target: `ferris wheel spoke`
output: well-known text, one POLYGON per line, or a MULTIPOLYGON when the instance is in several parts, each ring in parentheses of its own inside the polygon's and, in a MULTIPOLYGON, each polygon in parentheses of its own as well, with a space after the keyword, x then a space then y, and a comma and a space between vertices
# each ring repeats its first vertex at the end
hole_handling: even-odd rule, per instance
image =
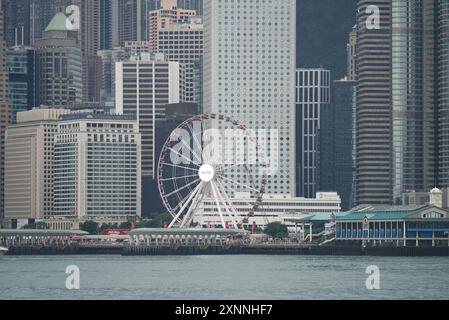
POLYGON ((182 187, 177 189, 166 195, 167 198, 178 193, 183 190, 184 190, 190 186, 195 184, 196 183, 201 182, 201 180, 199 179, 197 179, 188 184, 182 187))
POLYGON ((202 181, 194 190, 187 199, 182 207, 174 218, 172 222, 170 224, 168 228, 172 228, 175 223, 178 222, 179 222, 179 218, 180 218, 183 212, 184 212, 188 205, 201 189, 202 187, 202 181))
POLYGON ((168 148, 168 150, 173 152, 180 156, 182 158, 189 162, 188 164, 192 164, 197 167, 201 167, 199 165, 194 162, 190 159, 185 156, 172 148, 168 148))
MULTIPOLYGON (((202 161, 201 159, 190 145, 187 144, 181 136, 181 142, 184 146, 188 148, 189 152, 194 155, 194 156, 199 162, 200 165, 202 161)), ((193 162, 194 164, 196 163, 194 162, 193 162)))
POLYGON ((226 212, 230 218, 233 224, 235 229, 238 229, 237 215, 235 211, 233 209, 233 205, 229 200, 224 190, 220 190, 220 186, 218 182, 216 183, 213 182, 217 191, 218 196, 222 202, 226 212), (235 212, 235 217, 234 215, 235 212))
POLYGON ((214 199, 215 202, 217 206, 219 214, 222 224, 223 228, 226 229, 226 224, 224 220, 224 216, 223 216, 221 207, 220 202, 218 198, 217 191, 215 190, 215 186, 213 182, 210 183, 210 184, 214 199))
POLYGON ((184 179, 195 177, 198 177, 198 174, 196 174, 194 175, 178 176, 171 178, 166 178, 160 180, 162 181, 170 181, 184 179))
MULTIPOLYGON (((194 144, 198 147, 198 151, 199 149, 202 155, 202 147, 200 142, 198 141, 197 136, 194 131, 193 128, 193 124, 192 126, 188 125, 187 126, 191 133, 193 138, 194 144)), ((203 158, 197 155, 197 159, 199 159, 200 163, 203 163, 203 158)), ((200 129, 200 135, 202 131, 200 129)))
POLYGON ((173 168, 177 168, 182 169, 189 170, 193 171, 198 172, 198 169, 196 168, 192 168, 178 165, 167 163, 166 164, 165 162, 161 164, 164 166, 169 166, 173 168))
POLYGON ((232 179, 222 176, 224 175, 219 175, 219 179, 220 178, 227 181, 240 186, 252 191, 257 192, 259 192, 260 191, 252 187, 236 181, 232 179))
MULTIPOLYGON (((198 206, 203 200, 205 194, 201 189, 193 199, 192 201, 192 205, 190 206, 189 210, 184 217, 181 223, 180 227, 183 228, 190 225, 193 219, 195 212, 198 207, 198 206)), ((203 190, 204 186, 202 186, 203 190)))

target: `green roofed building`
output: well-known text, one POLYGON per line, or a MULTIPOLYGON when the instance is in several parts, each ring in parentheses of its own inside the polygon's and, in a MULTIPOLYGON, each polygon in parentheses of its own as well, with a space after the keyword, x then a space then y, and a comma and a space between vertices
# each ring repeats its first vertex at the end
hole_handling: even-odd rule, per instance
POLYGON ((361 207, 349 212, 338 213, 335 217, 335 230, 337 242, 358 242, 368 245, 416 246, 449 246, 449 211, 433 205, 424 205, 420 206, 373 206, 361 207))

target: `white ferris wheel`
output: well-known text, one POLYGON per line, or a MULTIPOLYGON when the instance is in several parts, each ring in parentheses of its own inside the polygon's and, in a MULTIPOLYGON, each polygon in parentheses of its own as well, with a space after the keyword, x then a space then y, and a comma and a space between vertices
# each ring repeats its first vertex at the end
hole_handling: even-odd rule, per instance
POLYGON ((157 178, 160 195, 165 207, 173 218, 169 228, 188 228, 192 226, 197 211, 204 200, 214 204, 214 212, 219 218, 221 228, 241 229, 261 206, 267 183, 267 164, 265 160, 265 152, 253 131, 248 129, 240 122, 220 114, 201 114, 185 121, 174 130, 163 146, 159 161, 157 178), (247 210, 243 212, 237 210, 232 200, 236 194, 241 192, 252 195, 245 202, 247 210), (232 137, 225 135, 221 135, 224 131, 233 133, 232 137), (236 140, 244 143, 237 146, 236 140))

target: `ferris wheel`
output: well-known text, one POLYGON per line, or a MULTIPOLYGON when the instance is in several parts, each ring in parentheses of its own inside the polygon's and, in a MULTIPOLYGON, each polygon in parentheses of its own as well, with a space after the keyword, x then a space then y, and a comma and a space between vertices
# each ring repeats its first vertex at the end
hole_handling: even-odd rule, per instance
POLYGON ((195 216, 201 205, 207 202, 213 204, 213 212, 222 228, 241 229, 261 206, 267 183, 267 164, 265 160, 265 151, 262 147, 257 136, 253 130, 249 130, 240 122, 220 114, 202 114, 187 120, 177 127, 166 141, 161 151, 157 176, 159 192, 165 207, 173 218, 169 228, 188 228, 192 226, 195 216), (233 200, 237 194, 247 193, 251 196, 245 199, 245 212, 237 210, 233 200))

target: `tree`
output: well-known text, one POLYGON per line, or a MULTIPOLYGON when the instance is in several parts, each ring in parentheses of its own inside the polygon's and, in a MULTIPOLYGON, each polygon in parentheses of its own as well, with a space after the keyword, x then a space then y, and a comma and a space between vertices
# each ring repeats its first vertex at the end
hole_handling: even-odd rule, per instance
POLYGON ((264 231, 265 233, 273 238, 284 238, 288 236, 288 230, 287 226, 279 222, 273 222, 275 223, 271 223, 266 226, 264 231))
POLYGON ((22 227, 22 229, 33 230, 44 230, 49 229, 48 225, 44 222, 36 222, 38 223, 29 224, 22 227))
POLYGON ((80 229, 87 232, 91 235, 95 235, 99 234, 99 224, 93 221, 87 221, 85 222, 80 224, 80 229))
POLYGON ((126 221, 128 222, 124 222, 119 225, 119 229, 123 229, 130 230, 132 226, 132 225, 131 221, 126 221))

